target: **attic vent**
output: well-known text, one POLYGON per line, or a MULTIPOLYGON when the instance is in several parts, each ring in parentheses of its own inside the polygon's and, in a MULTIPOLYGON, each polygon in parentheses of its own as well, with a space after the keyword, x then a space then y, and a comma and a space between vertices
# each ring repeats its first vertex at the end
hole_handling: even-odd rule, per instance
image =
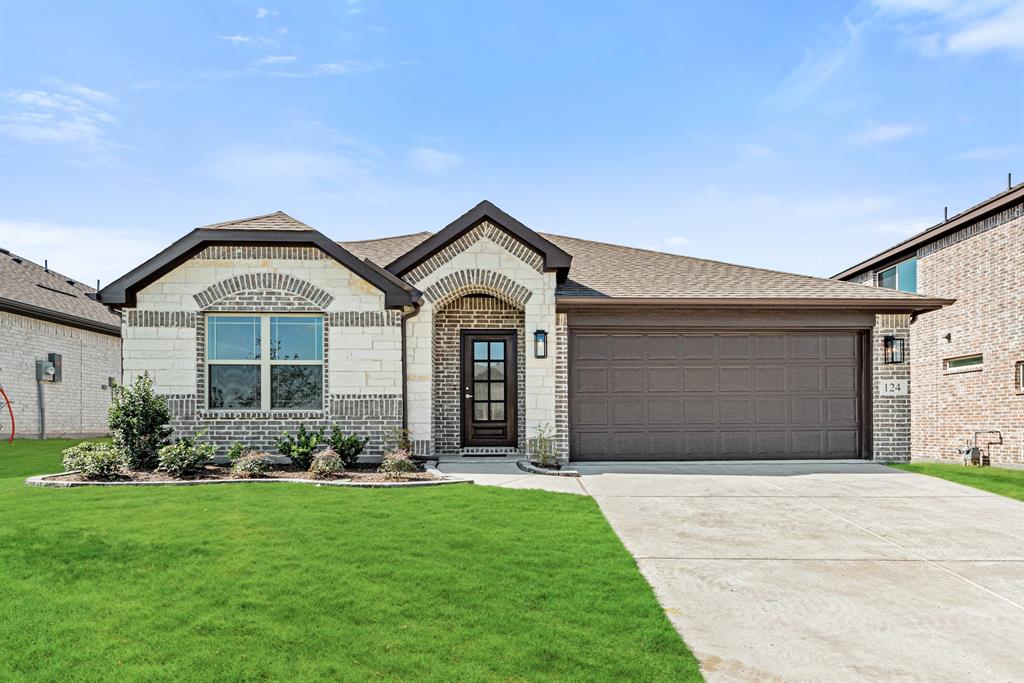
POLYGON ((14 262, 19 264, 23 263, 23 259, 22 259, 18 257, 12 257, 12 259, 14 262))
POLYGON ((37 284, 36 286, 43 289, 56 293, 64 295, 69 297, 76 298, 76 294, 71 293, 67 292, 40 284, 37 284))
POLYGON ((74 280, 70 279, 67 279, 65 280, 67 284, 74 286, 76 285, 76 282, 74 280))

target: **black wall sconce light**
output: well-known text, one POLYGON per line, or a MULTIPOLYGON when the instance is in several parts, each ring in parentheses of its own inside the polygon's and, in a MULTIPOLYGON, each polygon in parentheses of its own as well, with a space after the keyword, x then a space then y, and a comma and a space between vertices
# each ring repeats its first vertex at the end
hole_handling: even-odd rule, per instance
POLYGON ((887 364, 897 364, 905 362, 905 340, 891 335, 884 337, 884 362, 887 364))
POLYGON ((535 345, 534 352, 536 358, 546 358, 548 353, 548 339, 547 332, 543 330, 537 330, 535 333, 535 345))

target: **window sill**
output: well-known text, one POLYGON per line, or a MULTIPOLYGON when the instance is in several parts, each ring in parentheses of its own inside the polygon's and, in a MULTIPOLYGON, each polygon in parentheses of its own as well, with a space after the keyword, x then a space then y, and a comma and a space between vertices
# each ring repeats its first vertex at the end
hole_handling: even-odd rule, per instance
POLYGON ((199 419, 238 419, 261 420, 288 419, 321 419, 327 417, 328 411, 324 409, 307 409, 299 410, 277 409, 268 411, 247 409, 202 409, 197 412, 199 419))
POLYGON ((977 366, 972 366, 961 368, 948 369, 944 370, 943 375, 953 375, 977 372, 983 371, 983 365, 979 365, 977 366))

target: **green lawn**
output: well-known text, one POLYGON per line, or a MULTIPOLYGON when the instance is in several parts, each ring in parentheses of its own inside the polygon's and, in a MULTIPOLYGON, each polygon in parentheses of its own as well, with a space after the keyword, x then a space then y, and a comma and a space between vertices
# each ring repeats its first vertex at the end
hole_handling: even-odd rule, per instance
POLYGON ((902 470, 934 476, 1002 495, 1024 501, 1024 470, 1018 470, 994 467, 968 467, 958 464, 926 463, 892 464, 892 466, 902 470))
POLYGON ((300 680, 630 680, 701 681, 697 663, 673 629, 632 560, 591 499, 569 495, 468 486, 397 490, 351 490, 287 484, 205 487, 38 489, 22 484, 26 475, 59 471, 59 451, 70 441, 0 443, 0 680, 235 681, 300 680))

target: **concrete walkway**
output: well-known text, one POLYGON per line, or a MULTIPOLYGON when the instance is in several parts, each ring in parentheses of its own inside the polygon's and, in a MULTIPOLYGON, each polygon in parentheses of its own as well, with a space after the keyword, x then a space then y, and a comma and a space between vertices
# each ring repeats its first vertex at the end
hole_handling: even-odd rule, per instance
POLYGON ((708 681, 1024 681, 1024 503, 945 481, 867 463, 627 464, 579 465, 580 480, 524 474, 515 470, 462 472, 471 465, 446 466, 482 483, 516 488, 536 488, 592 494, 648 579, 669 617, 700 661, 708 681))

